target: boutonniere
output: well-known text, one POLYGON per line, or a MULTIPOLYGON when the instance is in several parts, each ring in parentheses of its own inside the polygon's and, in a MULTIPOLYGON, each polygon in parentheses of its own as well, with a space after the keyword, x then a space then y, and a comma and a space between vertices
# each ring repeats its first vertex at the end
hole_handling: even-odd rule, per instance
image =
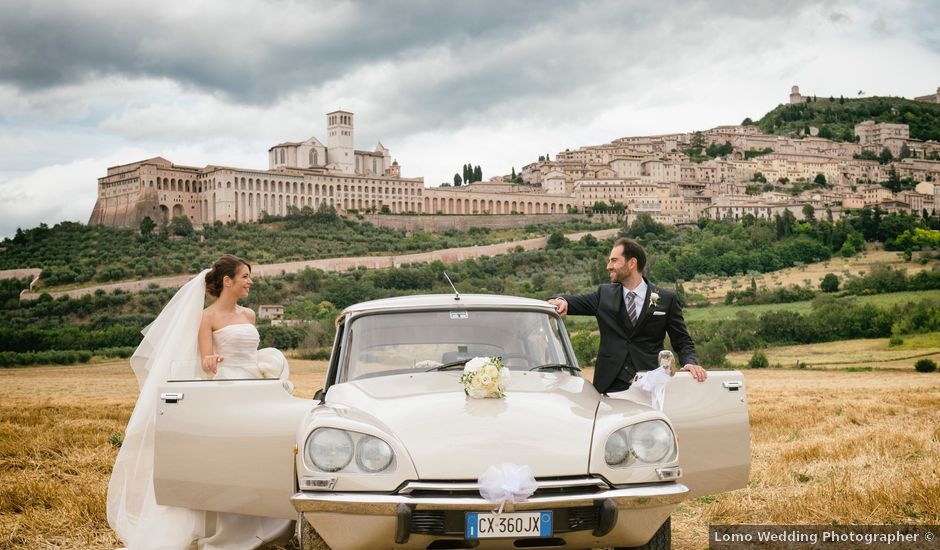
POLYGON ((650 295, 649 304, 648 308, 649 307, 656 307, 658 306, 660 297, 658 293, 654 292, 653 291, 650 295))

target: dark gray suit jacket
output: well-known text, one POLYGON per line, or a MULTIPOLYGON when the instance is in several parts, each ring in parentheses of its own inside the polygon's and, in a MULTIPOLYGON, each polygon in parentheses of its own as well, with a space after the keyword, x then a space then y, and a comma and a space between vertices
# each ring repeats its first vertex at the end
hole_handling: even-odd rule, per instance
POLYGON ((623 298, 623 287, 620 283, 602 284, 594 293, 560 296, 568 302, 568 315, 594 315, 597 319, 601 338, 593 382, 598 391, 606 393, 620 374, 622 379, 631 380, 636 372, 656 369, 658 353, 664 348, 664 338, 668 332, 674 352, 678 355, 680 368, 686 364, 697 364, 694 345, 685 325, 680 305, 675 293, 655 286, 647 282, 647 293, 635 327, 629 320, 623 298), (659 296, 658 304, 651 307, 650 295, 655 291, 659 296), (620 372, 626 368, 625 375, 620 372))

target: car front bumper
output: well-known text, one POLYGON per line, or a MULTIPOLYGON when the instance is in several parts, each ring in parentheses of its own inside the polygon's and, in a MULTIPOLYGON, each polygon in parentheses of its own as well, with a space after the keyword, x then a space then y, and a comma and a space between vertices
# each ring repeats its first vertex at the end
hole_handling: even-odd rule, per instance
MULTIPOLYGON (((323 492, 303 491, 294 495, 290 501, 333 550, 350 550, 360 548, 425 548, 437 539, 463 539, 460 517, 465 512, 490 512, 495 509, 493 504, 479 497, 419 496, 396 494, 323 492)), ((556 520, 554 538, 563 540, 567 546, 637 546, 645 543, 672 512, 673 508, 686 497, 689 488, 679 483, 670 482, 616 487, 587 494, 568 494, 533 497, 522 503, 506 504, 504 512, 553 510, 556 518, 568 523, 560 525, 556 520)), ((477 548, 516 548, 510 539, 479 539, 477 548)))

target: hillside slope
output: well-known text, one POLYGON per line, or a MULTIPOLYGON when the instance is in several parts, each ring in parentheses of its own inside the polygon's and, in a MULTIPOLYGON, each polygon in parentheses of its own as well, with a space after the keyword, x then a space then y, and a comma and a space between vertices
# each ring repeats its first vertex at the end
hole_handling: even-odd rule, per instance
POLYGON ((764 133, 797 135, 808 126, 819 128, 820 136, 839 141, 854 141, 854 125, 867 120, 878 122, 903 123, 909 125, 911 138, 925 140, 940 140, 940 104, 920 102, 902 98, 888 97, 875 97, 854 99, 830 97, 820 98, 805 103, 797 104, 782 104, 764 115, 756 124, 764 133))

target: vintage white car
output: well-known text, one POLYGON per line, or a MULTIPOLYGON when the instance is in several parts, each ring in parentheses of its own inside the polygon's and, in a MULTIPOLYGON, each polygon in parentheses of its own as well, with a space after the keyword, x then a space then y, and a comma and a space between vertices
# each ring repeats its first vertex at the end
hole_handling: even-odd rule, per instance
POLYGON ((663 413, 650 406, 648 397, 635 388, 612 396, 599 394, 580 372, 561 318, 549 304, 538 300, 488 295, 426 295, 376 300, 346 308, 340 319, 324 387, 312 401, 288 395, 279 380, 172 381, 163 386, 156 430, 155 489, 159 503, 296 520, 302 548, 363 549, 550 548, 669 548, 671 512, 683 499, 745 487, 750 470, 750 442, 745 388, 740 371, 712 371, 702 384, 681 371, 668 383, 663 413), (501 512, 479 493, 478 478, 490 467, 508 463, 530 468, 538 487, 526 501, 505 504, 501 512), (500 357, 512 375, 504 398, 469 398, 459 380, 464 364, 472 357, 500 357))

